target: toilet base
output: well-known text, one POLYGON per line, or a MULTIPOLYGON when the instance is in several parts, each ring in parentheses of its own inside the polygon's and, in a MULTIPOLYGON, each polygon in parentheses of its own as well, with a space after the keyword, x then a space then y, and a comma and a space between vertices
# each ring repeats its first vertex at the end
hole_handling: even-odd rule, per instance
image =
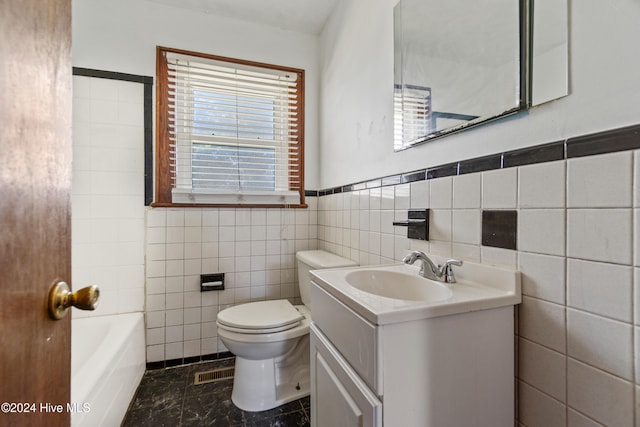
POLYGON ((262 411, 274 408, 286 403, 310 395, 309 335, 307 335, 300 339, 296 346, 284 356, 276 358, 261 360, 252 360, 243 358, 236 355, 232 402, 240 409, 252 412, 262 411))

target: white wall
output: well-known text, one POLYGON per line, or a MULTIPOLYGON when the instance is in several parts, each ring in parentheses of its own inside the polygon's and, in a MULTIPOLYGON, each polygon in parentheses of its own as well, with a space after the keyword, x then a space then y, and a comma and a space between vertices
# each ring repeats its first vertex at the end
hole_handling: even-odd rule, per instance
POLYGON ((640 36, 640 3, 636 0, 620 0, 614 4, 591 0, 570 1, 569 10, 570 45, 570 96, 532 109, 525 113, 478 128, 430 142, 422 146, 398 153, 393 152, 392 86, 393 82, 393 7, 397 0, 344 0, 339 3, 320 36, 321 74, 320 78, 321 94, 320 121, 321 136, 320 187, 325 188, 357 182, 369 179, 559 140, 565 138, 628 125, 640 122, 640 59, 638 43, 640 36), (356 161, 359 167, 351 167, 356 161))
POLYGON ((190 11, 141 0, 75 0, 72 7, 73 43, 73 66, 142 75, 155 77, 155 50, 157 45, 196 51, 304 69, 306 82, 305 123, 305 188, 312 189, 318 188, 318 111, 317 100, 319 96, 317 54, 317 37, 239 21, 207 14, 200 14, 190 11))

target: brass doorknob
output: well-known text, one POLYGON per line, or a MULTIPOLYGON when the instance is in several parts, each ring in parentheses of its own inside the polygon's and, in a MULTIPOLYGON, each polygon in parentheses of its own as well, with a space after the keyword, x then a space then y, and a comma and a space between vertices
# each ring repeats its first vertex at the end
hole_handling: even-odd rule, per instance
POLYGON ((48 300, 48 309, 50 317, 55 320, 62 319, 66 314, 68 310, 71 306, 84 310, 93 310, 97 307, 100 294, 99 288, 94 285, 83 288, 72 293, 66 282, 60 281, 51 286, 49 293, 48 300))

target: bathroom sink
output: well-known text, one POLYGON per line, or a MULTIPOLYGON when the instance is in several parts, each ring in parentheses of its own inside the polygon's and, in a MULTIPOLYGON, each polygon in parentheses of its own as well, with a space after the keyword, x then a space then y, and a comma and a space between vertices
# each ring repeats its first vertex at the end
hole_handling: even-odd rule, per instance
POLYGON ((363 269, 350 272, 345 276, 345 280, 353 287, 368 293, 387 298, 403 300, 420 301, 428 301, 433 302, 445 300, 452 296, 452 292, 447 285, 438 283, 422 277, 415 275, 406 274, 401 272, 378 269, 363 269))
MULTIPOLYGON (((382 325, 504 307, 521 303, 521 280, 519 271, 465 261, 462 266, 454 266, 453 270, 457 282, 450 284, 434 281, 420 276, 418 266, 401 264, 314 270, 310 272, 312 284, 328 293, 374 325, 382 325)), ((428 256, 440 265, 445 260, 433 255, 428 256)), ((312 313, 314 303, 312 298, 312 313)))

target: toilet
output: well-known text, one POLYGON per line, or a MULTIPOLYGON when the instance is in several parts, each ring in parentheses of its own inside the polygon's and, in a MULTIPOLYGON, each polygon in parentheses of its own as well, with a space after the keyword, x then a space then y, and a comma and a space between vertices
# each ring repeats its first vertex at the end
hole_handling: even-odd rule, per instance
POLYGON ((217 318, 218 335, 227 349, 236 356, 232 400, 237 407, 246 411, 261 411, 273 408, 308 395, 310 390, 310 368, 309 329, 311 320, 310 305, 310 270, 345 267, 358 265, 351 260, 320 250, 297 252, 298 278, 301 299, 304 305, 293 305, 286 299, 253 302, 230 307, 219 312, 217 318))

